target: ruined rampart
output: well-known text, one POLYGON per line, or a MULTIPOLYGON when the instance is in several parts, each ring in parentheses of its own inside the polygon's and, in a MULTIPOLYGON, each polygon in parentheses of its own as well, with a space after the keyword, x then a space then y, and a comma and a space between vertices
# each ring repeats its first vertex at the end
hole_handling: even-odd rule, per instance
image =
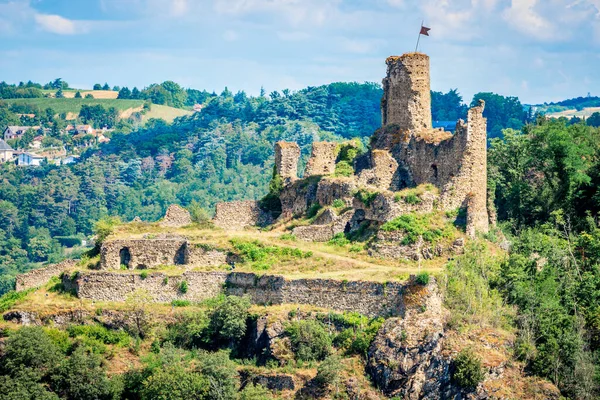
POLYGON ((20 291, 42 286, 48 283, 51 278, 55 276, 59 276, 64 272, 69 270, 75 266, 77 262, 76 260, 65 260, 65 261, 21 274, 17 276, 15 290, 20 291))
POLYGON ((275 144, 275 171, 286 183, 297 179, 298 173, 298 163, 300 156, 300 148, 296 143, 280 141, 275 144))
POLYGON ((406 284, 400 283, 382 283, 358 281, 351 282, 322 279, 311 279, 289 280, 279 276, 258 275, 250 273, 196 272, 190 271, 178 276, 168 276, 163 273, 150 273, 144 278, 137 274, 101 272, 80 273, 72 282, 69 277, 64 277, 65 284, 73 286, 79 298, 100 301, 124 301, 137 290, 145 290, 155 302, 170 302, 177 299, 199 301, 224 293, 239 296, 249 295, 253 304, 269 305, 284 304, 306 304, 339 311, 353 311, 372 316, 393 316, 403 315, 405 307, 403 296, 406 284), (182 291, 182 282, 186 283, 186 290, 182 291))
POLYGON ((312 151, 305 170, 304 177, 307 177, 317 175, 330 175, 335 172, 336 160, 339 150, 339 144, 332 142, 314 142, 312 145, 312 151))
POLYGON ((154 268, 163 265, 182 265, 186 263, 187 240, 183 239, 139 239, 111 240, 103 243, 101 249, 101 262, 100 264, 102 269, 120 269, 122 265, 128 269, 143 269, 154 268))
POLYGON ((272 222, 272 218, 270 214, 262 209, 257 201, 232 201, 234 202, 218 203, 216 206, 216 211, 213 220, 214 225, 223 229, 230 230, 241 230, 249 226, 266 226, 272 222))

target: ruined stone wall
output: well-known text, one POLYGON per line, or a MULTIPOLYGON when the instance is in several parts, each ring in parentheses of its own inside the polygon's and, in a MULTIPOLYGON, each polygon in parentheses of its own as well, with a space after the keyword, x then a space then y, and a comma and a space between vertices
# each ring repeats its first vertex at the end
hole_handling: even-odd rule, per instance
POLYGON ((430 80, 429 56, 419 53, 410 53, 397 57, 390 57, 386 60, 387 68, 387 76, 383 81, 384 95, 382 102, 382 117, 383 125, 396 124, 402 129, 418 136, 423 131, 428 132, 432 128, 431 107, 430 80))
POLYGON ((181 227, 189 225, 192 223, 191 215, 187 210, 177 205, 171 205, 167 210, 165 215, 163 219, 159 224, 163 227, 181 227))
POLYGON ((406 284, 398 283, 382 283, 358 281, 350 282, 322 279, 287 280, 279 276, 258 275, 249 273, 199 272, 189 271, 180 276, 171 276, 161 273, 151 273, 143 280, 140 275, 104 272, 98 272, 81 274, 71 283, 69 277, 64 278, 66 284, 74 286, 79 298, 100 301, 124 301, 137 290, 144 290, 151 296, 154 302, 170 302, 176 299, 199 301, 212 297, 224 292, 230 295, 242 296, 246 295, 250 296, 252 303, 269 305, 282 304, 303 304, 316 306, 338 311, 354 311, 370 316, 378 316, 403 315, 405 308, 403 296, 406 284), (187 283, 188 289, 186 293, 182 293, 180 289, 183 280, 187 283))
POLYGON ((106 241, 102 244, 101 251, 101 260, 100 264, 102 269, 120 269, 121 265, 125 265, 130 269, 139 269, 154 268, 163 265, 182 265, 186 263, 187 240, 183 239, 128 239, 126 240, 114 240, 106 241))
POLYGON ((33 270, 23 274, 17 275, 15 290, 17 291, 21 291, 46 285, 52 277, 61 275, 62 273, 71 269, 76 266, 77 260, 65 260, 65 261, 47 266, 39 269, 33 270))
POLYGON ((359 185, 364 186, 374 186, 381 189, 388 190, 397 190, 400 186, 396 178, 399 165, 398 163, 387 150, 375 149, 370 152, 370 162, 371 168, 361 171, 358 178, 359 185))
POLYGON ((142 290, 147 292, 154 302, 162 302, 167 303, 177 299, 193 301, 201 301, 216 296, 221 293, 227 276, 226 272, 193 272, 189 271, 179 276, 168 276, 163 273, 150 273, 144 280, 139 274, 131 274, 103 272, 80 274, 73 283, 79 298, 100 301, 114 301, 121 302, 126 301, 129 296, 137 290, 142 290), (180 288, 183 281, 187 283, 187 292, 183 294, 180 288))
POLYGON ((298 161, 300 157, 300 148, 296 143, 279 141, 275 145, 275 167, 276 173, 284 180, 284 184, 297 179, 298 174, 298 161))
POLYGON ((351 206, 352 202, 353 194, 357 188, 357 185, 355 180, 351 178, 343 178, 325 177, 319 181, 317 188, 316 197, 317 202, 322 206, 331 206, 335 200, 339 199, 344 201, 347 206, 351 206))
POLYGON ((303 215, 307 210, 310 204, 316 201, 319 177, 311 177, 296 181, 284 187, 280 195, 280 199, 282 206, 282 210, 281 219, 289 219, 303 215))
POLYGON ((338 152, 339 144, 332 142, 314 142, 312 146, 312 151, 305 170, 304 177, 307 177, 317 175, 329 175, 334 174, 338 152))
POLYGON ((272 221, 271 215, 260 208, 259 202, 255 201, 233 201, 235 202, 217 203, 216 210, 213 220, 214 225, 223 229, 230 230, 240 230, 250 226, 264 226, 270 224, 272 221))
POLYGON ((429 213, 433 211, 440 197, 434 193, 426 192, 419 196, 420 202, 416 204, 407 203, 402 199, 397 197, 394 192, 384 191, 377 194, 370 204, 366 205, 356 198, 353 201, 353 208, 364 210, 364 218, 368 220, 376 221, 384 223, 405 214, 414 213, 429 213))
POLYGON ((200 266, 219 266, 229 264, 230 259, 227 251, 207 248, 197 244, 187 244, 186 261, 186 265, 191 267, 200 266))

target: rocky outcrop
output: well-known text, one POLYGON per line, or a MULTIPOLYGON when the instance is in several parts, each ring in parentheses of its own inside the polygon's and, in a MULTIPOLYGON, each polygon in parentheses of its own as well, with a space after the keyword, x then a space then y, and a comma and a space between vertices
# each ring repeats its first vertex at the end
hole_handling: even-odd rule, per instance
POLYGON ((190 213, 185 209, 177 205, 170 205, 164 217, 160 223, 161 227, 171 227, 178 228, 186 226, 192 224, 192 219, 190 213))
POLYGON ((442 343, 444 336, 445 312, 442 306, 442 298, 434 281, 425 287, 417 285, 411 287, 411 293, 406 293, 413 298, 413 307, 407 307, 404 319, 392 318, 387 320, 377 335, 368 352, 367 371, 378 388, 390 397, 397 396, 404 399, 450 399, 460 392, 450 384, 450 360, 442 356, 442 343))
POLYGON ((405 232, 395 231, 390 232, 380 231, 376 234, 376 239, 369 245, 368 252, 370 256, 391 259, 418 261, 424 259, 428 260, 444 256, 449 257, 464 253, 464 238, 458 238, 449 242, 445 241, 434 243, 425 241, 421 236, 416 242, 408 244, 403 244, 406 236, 405 232))

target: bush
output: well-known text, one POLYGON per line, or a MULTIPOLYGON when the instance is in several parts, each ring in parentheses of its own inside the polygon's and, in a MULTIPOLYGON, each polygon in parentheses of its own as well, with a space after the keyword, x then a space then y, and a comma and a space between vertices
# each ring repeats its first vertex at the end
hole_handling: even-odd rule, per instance
POLYGON ((448 238, 453 236, 453 228, 448 225, 441 225, 441 221, 436 221, 433 214, 420 214, 412 213, 402 215, 384 224, 381 228, 384 231, 402 231, 406 234, 402 242, 403 245, 408 245, 416 243, 421 236, 426 242, 435 242, 443 238, 448 238))
POLYGON ((462 350, 453 361, 454 369, 452 376, 453 381, 463 388, 468 389, 475 389, 480 382, 483 381, 484 377, 480 358, 476 356, 472 350, 467 348, 462 350))
POLYGON ((210 384, 207 378, 198 373, 189 371, 181 366, 175 365, 164 368, 159 368, 155 370, 153 374, 144 381, 141 396, 142 400, 171 400, 208 399, 209 387, 210 384))
POLYGON ((104 344, 118 345, 121 346, 128 346, 130 342, 130 336, 124 331, 119 330, 117 331, 110 330, 100 325, 73 325, 67 328, 68 334, 72 337, 82 336, 97 340, 104 344))
POLYGON ((344 201, 340 199, 337 199, 333 201, 332 206, 335 208, 340 208, 345 207, 345 203, 344 201))
POLYGON ((165 340, 179 347, 189 349, 207 346, 206 345, 210 342, 208 328, 210 320, 204 311, 195 311, 178 314, 175 315, 176 322, 168 325, 165 340))
POLYGON ((279 239, 284 240, 295 241, 297 240, 296 236, 290 233, 285 233, 280 236, 279 239))
POLYGON ((99 249, 102 243, 108 236, 112 234, 116 226, 120 225, 122 223, 119 217, 105 217, 96 222, 94 226, 94 232, 96 235, 96 248, 99 249))
POLYGON ((415 281, 417 284, 425 286, 429 284, 430 278, 429 274, 427 272, 424 272, 420 273, 416 276, 415 281))
POLYGON ((326 358, 319 366, 317 370, 317 374, 315 380, 319 386, 324 387, 335 385, 338 383, 342 366, 340 357, 334 355, 326 358))
POLYGON ((291 323, 286 328, 285 332, 290 338, 293 352, 295 353, 297 359, 303 361, 316 361, 325 359, 331 353, 332 343, 331 338, 321 323, 313 320, 305 320, 291 323))
POLYGON ((255 385, 250 383, 240 392, 239 396, 239 400, 269 400, 273 398, 270 391, 264 387, 260 385, 255 385))
POLYGON ((186 300, 176 300, 178 299, 171 301, 171 305, 174 307, 186 307, 190 305, 191 303, 190 301, 186 300))
POLYGON ((308 258, 312 256, 312 252, 305 252, 296 248, 273 246, 268 246, 258 241, 247 241, 239 239, 232 239, 231 242, 246 264, 247 262, 251 268, 257 270, 266 270, 276 263, 289 260, 296 259, 308 258))
POLYGON ((18 291, 11 291, 6 293, 0 297, 0 314, 10 309, 14 306, 20 301, 24 299, 24 298, 35 289, 29 289, 29 290, 17 292, 18 291))
POLYGON ((179 291, 180 293, 185 294, 187 293, 189 288, 188 285, 187 280, 186 282, 185 280, 181 282, 179 286, 179 291))
POLYGON ((215 353, 205 352, 199 354, 200 368, 201 374, 208 379, 209 384, 208 399, 235 399, 238 385, 238 375, 235 363, 229 359, 229 354, 225 351, 220 351, 215 353))
POLYGON ((375 199, 379 193, 377 192, 371 192, 365 189, 360 189, 355 193, 354 197, 360 201, 366 206, 369 207, 375 199))
POLYGON ((346 237, 344 233, 339 233, 333 236, 333 238, 326 243, 333 246, 341 247, 344 247, 349 244, 351 243, 346 237))
POLYGON ((245 335, 247 327, 247 319, 249 315, 248 310, 250 306, 250 301, 247 297, 227 296, 215 309, 210 316, 210 322, 209 329, 212 334, 214 340, 228 342, 231 344, 239 340, 245 335))
POLYGON ((54 240, 55 239, 63 246, 70 248, 77 246, 81 246, 82 243, 82 239, 78 237, 74 236, 54 236, 54 240))
POLYGON ((344 350, 346 354, 350 355, 355 354, 366 357, 369 348, 377 333, 384 322, 383 318, 377 318, 371 319, 358 313, 335 314, 329 314, 328 316, 336 325, 340 326, 347 327, 334 338, 333 343, 338 347, 344 350))
POLYGON ((144 272, 141 272, 140 277, 143 281, 144 280, 148 277, 148 273, 147 271, 142 271, 144 272))
POLYGON ((307 218, 310 218, 308 219, 315 217, 322 207, 321 205, 317 203, 314 203, 307 209, 306 214, 307 218))
POLYGON ((60 360, 63 356, 59 348, 45 331, 40 327, 23 327, 8 338, 0 367, 5 374, 9 374, 21 368, 30 368, 38 372, 43 376, 53 370, 60 362, 60 360))
POLYGON ((339 161, 335 166, 335 170, 334 175, 337 176, 349 177, 353 175, 354 173, 354 169, 352 165, 349 162, 345 161, 339 161))

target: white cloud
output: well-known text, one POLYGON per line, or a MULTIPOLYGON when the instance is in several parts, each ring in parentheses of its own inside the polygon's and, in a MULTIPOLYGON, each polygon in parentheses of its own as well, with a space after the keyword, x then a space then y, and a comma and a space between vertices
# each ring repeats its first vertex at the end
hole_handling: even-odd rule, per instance
POLYGON ((180 16, 184 15, 188 12, 189 8, 188 0, 171 0, 171 14, 174 16, 180 16))
POLYGON ((35 14, 34 18, 38 26, 42 29, 48 32, 63 35, 71 35, 79 33, 83 30, 78 28, 77 24, 73 21, 65 18, 58 15, 40 14, 35 14))
POLYGON ((536 12, 535 7, 539 0, 512 0, 511 7, 505 10, 502 17, 515 29, 523 33, 531 35, 535 38, 545 40, 555 38, 555 28, 552 23, 544 18, 536 12))

